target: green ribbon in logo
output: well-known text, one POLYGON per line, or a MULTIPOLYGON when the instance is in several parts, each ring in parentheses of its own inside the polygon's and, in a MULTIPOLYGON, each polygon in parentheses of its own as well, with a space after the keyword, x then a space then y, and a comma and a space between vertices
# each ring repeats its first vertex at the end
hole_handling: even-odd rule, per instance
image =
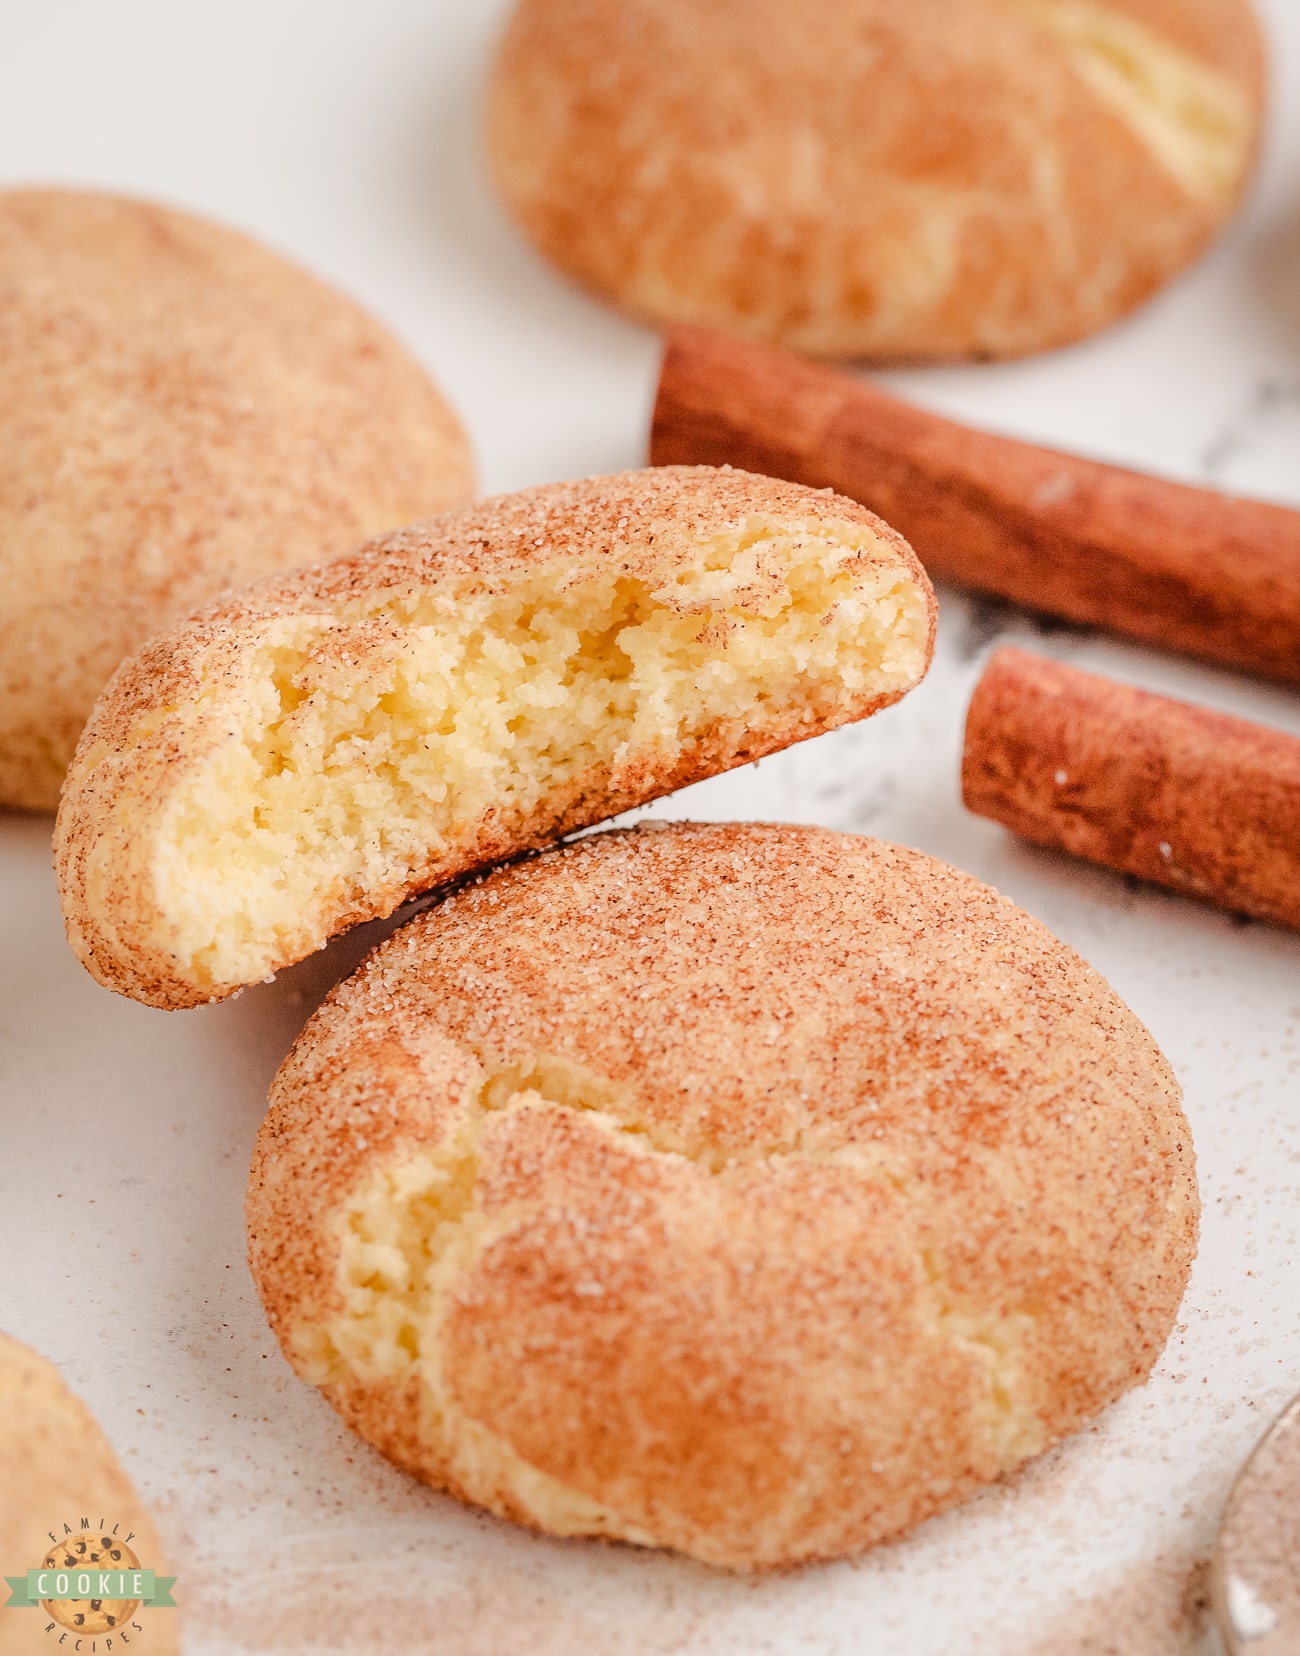
POLYGON ((25 1575, 4 1578, 11 1592, 4 1608, 36 1608, 45 1600, 82 1602, 89 1600, 116 1601, 139 1600, 144 1607, 176 1607, 171 1592, 177 1578, 156 1575, 152 1569, 132 1569, 116 1570, 43 1568, 28 1571, 25 1575))

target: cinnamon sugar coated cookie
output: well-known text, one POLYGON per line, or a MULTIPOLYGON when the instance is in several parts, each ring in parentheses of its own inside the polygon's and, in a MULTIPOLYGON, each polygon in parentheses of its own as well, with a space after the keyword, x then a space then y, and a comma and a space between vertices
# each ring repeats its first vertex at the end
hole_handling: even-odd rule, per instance
POLYGON ((408 896, 890 704, 921 680, 932 653, 935 607, 929 583, 906 542, 863 507, 835 495, 735 471, 669 467, 528 490, 411 528, 324 567, 265 582, 187 619, 122 666, 95 709, 70 771, 55 831, 55 857, 70 942, 99 981, 153 1005, 177 1007, 220 998, 311 952, 348 924, 392 912, 408 896))
POLYGON ((486 137, 492 166, 505 202, 537 248, 594 291, 648 320, 705 323, 820 355, 912 360, 1016 356, 1088 335, 1137 305, 1204 248, 1236 206, 1255 162, 1264 94, 1263 46, 1249 0, 819 0, 814 8, 760 0, 521 0, 503 39, 491 88, 486 137))
POLYGON ((52 809, 79 733, 96 697, 118 663, 166 625, 228 586, 348 552, 374 534, 467 501, 473 472, 460 424, 422 369, 380 325, 348 299, 242 235, 158 205, 88 191, 0 190, 0 805, 52 809))
POLYGON ((808 827, 678 824, 595 836, 489 875, 395 932, 320 1008, 278 1073, 255 1151, 247 1207, 252 1271, 286 1357, 362 1435, 404 1468, 463 1499, 552 1534, 620 1537, 740 1569, 844 1555, 908 1528, 1040 1452, 1146 1376, 1170 1331, 1195 1248, 1198 1207, 1191 1146, 1173 1073, 1145 1030, 1097 974, 1035 921, 970 876, 913 851, 808 827))
MULTIPOLYGON (((25 1578, 29 1571, 147 1570, 164 1576, 167 1566, 155 1525, 86 1404, 70 1392, 54 1365, 9 1335, 0 1332, 0 1576, 25 1578)), ((141 1614, 140 1600, 42 1600, 39 1608, 0 1610, 0 1656, 36 1656, 53 1649, 73 1650, 79 1639, 84 1653, 127 1648, 139 1637, 139 1649, 161 1656, 173 1656, 180 1648, 176 1609, 153 1605, 141 1614)))

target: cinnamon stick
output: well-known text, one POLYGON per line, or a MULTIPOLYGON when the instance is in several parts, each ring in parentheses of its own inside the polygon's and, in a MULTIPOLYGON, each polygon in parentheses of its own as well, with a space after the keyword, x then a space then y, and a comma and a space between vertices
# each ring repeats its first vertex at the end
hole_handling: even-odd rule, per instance
POLYGON ((1300 511, 1170 482, 974 430, 901 402, 856 376, 708 330, 679 326, 667 338, 650 443, 650 463, 728 464, 841 492, 869 506, 906 536, 934 576, 1010 599, 1035 610, 1115 631, 1191 655, 1290 682, 1300 682, 1300 511))
POLYGON ((971 811, 1000 822, 1024 838, 1148 880, 1236 912, 1300 928, 1300 740, 1275 730, 1113 682, 1006 646, 995 652, 973 695, 967 719, 962 774, 963 801, 971 811))

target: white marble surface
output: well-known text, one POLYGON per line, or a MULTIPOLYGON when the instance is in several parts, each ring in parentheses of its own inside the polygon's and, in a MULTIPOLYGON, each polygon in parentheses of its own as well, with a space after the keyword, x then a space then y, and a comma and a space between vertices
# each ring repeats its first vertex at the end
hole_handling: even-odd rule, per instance
MULTIPOLYGON (((1300 937, 1230 918, 1026 848, 962 811, 955 789, 961 718, 983 654, 998 635, 1300 732, 1300 697, 1069 630, 1043 632, 1003 609, 944 592, 938 661, 925 686, 889 714, 659 804, 654 814, 799 819, 892 837, 957 862, 1014 896, 1105 972, 1165 1045, 1186 1088, 1206 1204, 1202 1248, 1178 1330, 1150 1385, 1010 1483, 858 1562, 751 1583, 631 1549, 549 1543, 453 1505, 411 1483, 346 1434, 316 1395, 293 1379, 267 1332, 243 1262, 241 1207, 246 1165, 269 1078, 317 997, 360 953, 356 938, 219 1008, 168 1016, 113 998, 83 974, 62 942, 43 819, 0 816, 0 1324, 50 1354, 94 1406, 161 1519, 177 1559, 192 1652, 397 1652, 743 1656, 758 1652, 940 1656, 1083 1647, 1095 1598, 1118 1639, 1135 1613, 1173 1601, 1209 1539, 1231 1475, 1269 1416, 1300 1383, 1300 937)), ((657 342, 566 286, 525 252, 487 194, 475 154, 475 106, 499 0, 236 0, 179 5, 162 0, 14 0, 0 11, 0 164, 4 180, 91 181, 159 195, 247 226, 351 289, 410 339, 467 415, 489 490, 638 463, 642 454, 657 342)), ((1134 319, 1087 345, 1023 364, 894 376, 916 398, 993 428, 1300 504, 1300 4, 1269 0, 1278 94, 1266 165, 1249 212, 1209 258, 1134 319)), ((1142 1649, 1193 1649, 1194 1637, 1147 1632, 1142 1649)))

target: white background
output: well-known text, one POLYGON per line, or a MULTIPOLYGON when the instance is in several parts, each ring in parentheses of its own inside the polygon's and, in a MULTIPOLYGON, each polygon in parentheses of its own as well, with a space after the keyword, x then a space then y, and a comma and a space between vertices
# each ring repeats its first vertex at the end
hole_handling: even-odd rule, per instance
MULTIPOLYGON (((355 937, 223 1007, 176 1015, 145 1010, 98 989, 65 949, 50 872, 48 819, 0 815, 0 1324, 51 1356, 95 1409, 159 1517, 179 1572, 192 1652, 436 1651, 443 1656, 787 1652, 938 1656, 985 1652, 1199 1649, 1174 1612, 1192 1563, 1206 1552, 1232 1471, 1300 1378, 1300 941, 1027 849, 962 811, 955 786, 962 717, 981 659, 995 635, 1016 634, 1048 652, 1300 732, 1300 697, 1067 630, 1042 633, 1007 611, 944 591, 938 660, 928 683, 890 713, 662 803, 655 814, 798 819, 895 838, 949 859, 998 885, 1085 953, 1147 1021, 1179 1071, 1198 1148, 1205 1210, 1201 1252, 1179 1329, 1149 1386, 1010 1483, 858 1562, 741 1582, 666 1556, 535 1538, 422 1490, 349 1436, 318 1397, 292 1377, 267 1332, 243 1262, 241 1207, 247 1162, 269 1079, 318 996, 360 953, 355 937)), ((499 0, 186 0, 5 0, 0 7, 0 182, 92 182, 147 193, 247 228, 349 290, 392 324, 431 368, 467 420, 488 491, 633 465, 642 459, 658 342, 572 289, 525 250, 490 197, 477 154, 477 111, 499 0)), ((1264 172, 1248 213, 1208 259, 1129 322, 1085 345, 1025 364, 890 376, 908 395, 981 424, 1300 505, 1300 2, 1268 0, 1276 64, 1274 118, 1264 172)))

